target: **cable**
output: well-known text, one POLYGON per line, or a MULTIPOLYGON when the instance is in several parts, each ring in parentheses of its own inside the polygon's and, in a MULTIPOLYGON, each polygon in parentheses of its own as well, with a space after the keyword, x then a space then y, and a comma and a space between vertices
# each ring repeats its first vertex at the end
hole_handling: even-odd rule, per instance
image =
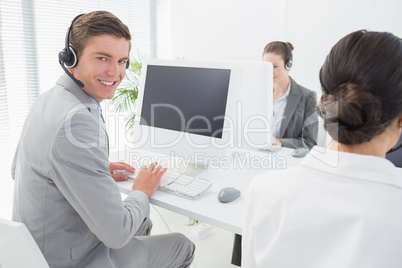
POLYGON ((151 204, 154 209, 159 215, 164 223, 169 232, 170 234, 171 232, 171 230, 168 225, 164 218, 161 214, 156 208, 153 204, 151 204))
MULTIPOLYGON (((152 204, 150 204, 153 208, 159 215, 164 223, 169 232, 170 234, 171 232, 171 230, 168 225, 164 218, 157 208, 152 204)), ((193 261, 191 265, 191 267, 197 268, 197 266, 194 261, 193 261)))

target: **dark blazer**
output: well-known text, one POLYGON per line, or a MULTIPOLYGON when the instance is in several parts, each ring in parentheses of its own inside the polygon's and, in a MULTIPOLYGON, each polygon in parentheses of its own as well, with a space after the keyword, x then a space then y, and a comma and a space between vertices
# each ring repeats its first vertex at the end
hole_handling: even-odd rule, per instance
POLYGON ((318 116, 315 109, 317 103, 316 98, 316 93, 298 84, 291 78, 291 85, 284 113, 284 118, 281 124, 279 139, 281 142, 283 147, 293 148, 306 147, 310 149, 317 144, 318 128, 318 116))
MULTIPOLYGON (((387 153, 386 155, 386 158, 392 162, 396 167, 402 168, 402 148, 399 149, 391 153, 387 153)), ((402 141, 402 135, 401 135, 399 140, 398 143, 399 145, 402 141)))

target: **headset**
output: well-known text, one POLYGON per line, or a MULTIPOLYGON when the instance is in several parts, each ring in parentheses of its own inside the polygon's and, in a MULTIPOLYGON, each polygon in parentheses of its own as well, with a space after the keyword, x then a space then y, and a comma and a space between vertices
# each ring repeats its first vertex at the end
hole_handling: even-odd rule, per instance
POLYGON ((292 59, 293 58, 291 49, 288 43, 287 42, 283 42, 284 46, 285 45, 287 52, 288 50, 287 56, 288 54, 288 58, 285 62, 285 68, 286 70, 290 70, 291 69, 293 64, 292 59))
POLYGON ((77 54, 74 48, 69 45, 69 35, 73 26, 73 23, 80 17, 84 15, 85 14, 80 14, 73 19, 70 26, 67 30, 65 41, 65 48, 61 51, 58 53, 59 62, 62 68, 70 78, 74 80, 78 86, 82 87, 83 89, 84 85, 81 81, 76 79, 66 68, 70 69, 75 67, 78 63, 78 59, 77 54))
MULTIPOLYGON (((83 88, 85 86, 84 85, 81 81, 76 79, 67 69, 68 68, 70 69, 75 67, 78 63, 78 59, 77 54, 75 50, 72 46, 70 46, 69 40, 69 36, 73 26, 74 22, 80 17, 86 14, 84 12, 83 14, 77 15, 72 21, 70 26, 67 30, 65 41, 65 45, 64 49, 59 52, 58 56, 59 62, 62 68, 66 73, 69 77, 73 79, 79 87, 83 88)), ((126 69, 128 69, 130 65, 130 61, 128 60, 127 59, 126 65, 126 69)))

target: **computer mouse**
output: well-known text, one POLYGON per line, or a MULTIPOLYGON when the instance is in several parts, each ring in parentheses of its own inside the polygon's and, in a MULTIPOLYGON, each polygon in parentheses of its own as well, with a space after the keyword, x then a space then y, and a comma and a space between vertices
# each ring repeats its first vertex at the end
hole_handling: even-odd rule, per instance
POLYGON ((299 148, 295 148, 297 149, 293 150, 292 155, 293 157, 300 158, 305 157, 309 152, 309 150, 303 147, 299 148))
POLYGON ((221 189, 218 195, 218 200, 222 203, 228 203, 233 201, 239 197, 241 193, 241 191, 235 188, 231 187, 226 187, 221 189))

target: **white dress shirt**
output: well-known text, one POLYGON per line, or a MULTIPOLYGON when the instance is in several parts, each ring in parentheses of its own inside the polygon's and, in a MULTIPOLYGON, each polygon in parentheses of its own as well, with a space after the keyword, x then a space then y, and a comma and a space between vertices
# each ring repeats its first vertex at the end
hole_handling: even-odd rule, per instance
POLYGON ((299 166, 283 171, 270 171, 253 179, 247 196, 246 219, 243 231, 243 254, 242 267, 305 268, 402 268, 402 170, 396 167, 388 160, 378 157, 333 151, 315 146, 299 166))
POLYGON ((283 96, 274 102, 273 107, 273 111, 274 127, 274 131, 273 136, 277 139, 280 135, 280 131, 281 125, 285 115, 284 114, 289 94, 290 93, 291 81, 289 81, 289 85, 287 90, 283 96))

